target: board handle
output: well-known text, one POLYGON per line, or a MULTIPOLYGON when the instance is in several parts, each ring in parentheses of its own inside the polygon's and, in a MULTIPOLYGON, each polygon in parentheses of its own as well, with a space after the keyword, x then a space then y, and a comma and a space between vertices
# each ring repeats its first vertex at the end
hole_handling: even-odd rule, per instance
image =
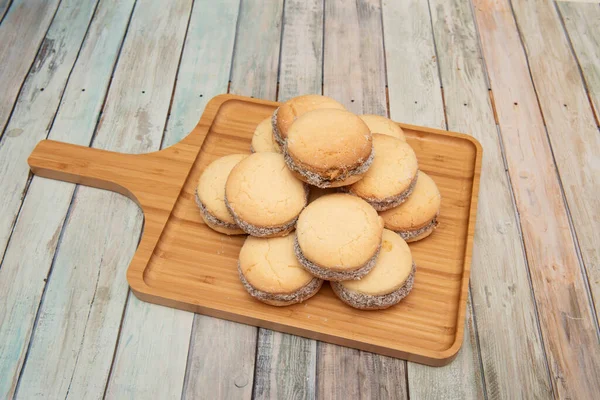
POLYGON ((139 155, 124 154, 76 145, 50 140, 42 140, 34 149, 28 159, 28 163, 33 173, 38 176, 75 183, 108 190, 120 193, 130 198, 139 204, 133 190, 136 175, 134 159, 139 155))

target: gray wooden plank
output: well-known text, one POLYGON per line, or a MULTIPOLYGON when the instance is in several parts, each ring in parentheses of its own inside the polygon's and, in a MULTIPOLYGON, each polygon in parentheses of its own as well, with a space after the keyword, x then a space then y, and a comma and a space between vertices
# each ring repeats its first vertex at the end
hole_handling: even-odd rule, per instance
POLYGON ((183 399, 243 399, 251 397, 253 382, 253 371, 255 362, 256 328, 234 323, 224 320, 202 316, 196 316, 192 333, 192 338, 183 399))
POLYGON ((387 115, 387 104, 385 92, 386 84, 380 2, 373 0, 359 0, 350 5, 340 0, 327 0, 325 6, 324 87, 324 94, 331 96, 343 104, 351 111, 359 113, 387 115))
POLYGON ((595 110, 597 121, 600 114, 600 6, 595 2, 592 4, 587 4, 559 1, 557 4, 570 40, 576 55, 584 77, 588 92, 595 110))
POLYGON ((387 77, 390 113, 394 120, 407 123, 444 129, 446 124, 441 93, 441 87, 428 5, 427 0, 414 0, 398 2, 390 0, 382 0, 382 7, 387 77))
POLYGON ((283 0, 247 0, 241 2, 238 30, 236 37, 234 60, 231 76, 230 92, 235 94, 250 95, 254 97, 273 100, 276 98, 278 66, 282 23, 283 0))
MULTIPOLYGON (((551 389, 527 271, 527 262, 523 254, 518 215, 513 204, 510 182, 506 174, 501 145, 499 140, 475 26, 469 1, 457 0, 449 2, 436 0, 431 2, 431 9, 449 128, 453 130, 470 133, 481 142, 485 152, 483 159, 476 230, 471 273, 471 287, 487 395, 492 398, 502 397, 511 398, 520 397, 525 392, 534 398, 547 398, 551 396, 551 389)), ((487 58, 488 63, 495 61, 487 58)))
POLYGON ((526 252, 554 391, 558 397, 584 398, 600 392, 600 381, 594 371, 600 370, 600 345, 594 311, 590 304, 587 285, 577 252, 578 238, 584 264, 591 277, 597 272, 600 236, 589 221, 600 220, 600 199, 594 194, 600 192, 600 139, 579 72, 553 4, 537 1, 524 2, 503 0, 493 3, 475 1, 475 7, 481 41, 494 96, 498 121, 503 138, 507 164, 521 221, 526 252), (571 230, 570 215, 577 237, 571 230))
MULTIPOLYGON (((189 398, 250 398, 252 394, 257 338, 257 328, 228 321, 199 315, 195 317, 193 332, 191 337, 184 397, 189 398)), ((241 1, 236 35, 230 86, 231 93, 275 100, 277 88, 277 76, 281 34, 283 4, 283 0, 272 0, 250 1, 241 1)))
POLYGON ((95 40, 98 50, 107 50, 101 61, 85 44, 81 52, 87 72, 97 86, 92 87, 84 96, 81 91, 86 82, 76 70, 71 74, 73 78, 65 90, 65 84, 76 58, 95 7, 95 1, 87 2, 64 1, 47 35, 46 42, 52 42, 54 46, 45 57, 44 62, 35 61, 40 66, 29 75, 10 123, 12 137, 6 136, 0 145, 0 164, 5 172, 0 175, 2 206, 6 219, 2 228, 3 240, 0 244, 0 259, 4 256, 0 271, 0 291, 4 300, 0 303, 0 342, 4 344, 0 349, 0 398, 8 397, 14 393, 25 356, 48 271, 70 200, 72 187, 67 184, 51 183, 42 179, 33 179, 30 188, 32 196, 27 196, 14 230, 10 246, 6 248, 13 221, 18 211, 28 176, 28 167, 24 160, 37 141, 45 137, 51 125, 64 90, 62 105, 78 103, 79 120, 76 115, 63 112, 71 106, 63 107, 56 118, 58 137, 83 144, 89 143, 97 118, 98 111, 103 100, 101 77, 107 65, 106 82, 110 76, 111 64, 116 57, 110 53, 107 43, 91 28, 87 37, 95 40), (94 65, 88 64, 88 57, 93 57, 94 65), (44 92, 40 92, 40 86, 45 88, 44 92), (12 192, 16 186, 18 193, 12 192))
MULTIPOLYGON (((131 201, 120 195, 81 186, 77 191, 54 262, 53 268, 39 313, 39 317, 17 394, 21 398, 29 398, 39 393, 52 397, 101 398, 104 394, 128 291, 125 270, 137 244, 142 220, 141 212, 131 201)), ((191 5, 189 0, 165 3, 139 0, 137 4, 104 107, 102 116, 94 142, 94 147, 134 153, 146 152, 158 148, 163 132, 191 5)))
POLYGON ((27 75, 39 49, 40 53, 32 69, 38 69, 54 47, 52 42, 46 41, 42 42, 59 4, 60 0, 52 0, 36 3, 29 2, 25 0, 15 0, 6 14, 0 26, 0 70, 0 87, 2 87, 2 94, 0 98, 0 136, 3 134, 12 109, 21 88, 23 81, 27 75))
MULTIPOLYGON (((149 398, 153 397, 166 398, 180 397, 183 392, 190 339, 194 318, 193 313, 163 307, 140 301, 130 292, 109 385, 118 388, 118 392, 112 389, 108 392, 114 397, 149 398)), ((207 102, 214 96, 227 91, 239 4, 239 0, 223 1, 216 5, 210 0, 196 0, 193 6, 178 73, 171 111, 162 145, 166 147, 178 142, 195 127, 207 102)), ((220 349, 211 349, 213 355, 218 356, 220 349)))
MULTIPOLYGON (((343 103, 348 109, 356 113, 369 113, 387 115, 385 80, 385 70, 380 2, 375 0, 361 1, 350 4, 340 0, 325 2, 324 94, 332 97, 343 103)), ((317 368, 317 393, 319 398, 407 398, 406 373, 406 362, 401 360, 325 343, 318 343, 317 368)))
POLYGON ((10 6, 12 2, 12 0, 0 0, 0 23, 2 22, 4 17, 10 6))
POLYGON ((322 90, 323 56, 323 6, 324 0, 286 0, 284 12, 283 33, 281 48, 278 101, 283 102, 294 96, 313 93, 321 94, 322 90))
MULTIPOLYGON (((285 3, 279 79, 278 101, 284 101, 295 96, 311 93, 321 93, 322 85, 323 13, 323 0, 287 0, 285 3)), ((315 399, 316 357, 317 348, 316 341, 264 329, 259 329, 254 382, 254 399, 282 398, 291 399, 315 399)))
MULTIPOLYGON (((383 0, 382 8, 389 95, 390 115, 392 119, 412 124, 429 126, 442 129, 446 126, 436 53, 429 9, 427 0, 414 0, 403 2, 383 0), (408 21, 408 23, 398 23, 398 21, 408 21)), ((409 397, 414 399, 425 398, 474 399, 483 397, 482 379, 471 302, 469 300, 465 324, 463 345, 456 359, 445 367, 433 368, 410 362, 407 364, 409 397)))

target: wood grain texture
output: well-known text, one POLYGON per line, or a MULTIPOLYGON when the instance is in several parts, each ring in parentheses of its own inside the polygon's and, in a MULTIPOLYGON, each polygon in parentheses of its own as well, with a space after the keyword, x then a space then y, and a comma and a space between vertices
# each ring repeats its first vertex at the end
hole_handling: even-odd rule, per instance
MULTIPOLYGON (((282 102, 294 96, 311 93, 322 93, 323 11, 323 0, 289 0, 285 2, 279 80, 278 100, 282 102)), ((298 399, 315 399, 316 358, 317 350, 316 341, 288 334, 259 329, 253 394, 255 398, 266 399, 275 398, 298 399)))
POLYGON ((383 33, 385 44, 385 53, 390 114, 394 120, 412 124, 432 127, 442 129, 446 127, 437 59, 433 37, 429 9, 427 0, 396 1, 390 0, 382 0, 383 33))
POLYGON ((189 400, 202 399, 247 399, 251 398, 253 382, 253 373, 255 361, 256 329, 251 327, 247 329, 237 329, 235 323, 217 318, 202 317, 202 320, 210 320, 209 329, 204 330, 204 324, 195 322, 189 352, 188 366, 186 376, 185 390, 182 397, 189 400), (223 344, 229 346, 224 349, 223 344))
MULTIPOLYGON (((66 12, 61 8, 48 34, 59 47, 58 58, 51 57, 46 61, 56 63, 51 74, 45 66, 27 80, 53 80, 52 88, 44 91, 49 97, 43 99, 37 98, 29 104, 24 100, 13 116, 10 126, 21 126, 29 130, 16 137, 3 139, 17 141, 17 146, 8 145, 13 151, 3 154, 1 163, 10 163, 15 176, 2 175, 3 185, 8 181, 24 190, 28 175, 28 167, 23 161, 29 148, 34 146, 36 140, 45 137, 53 118, 55 130, 50 132, 50 136, 57 139, 87 145, 92 135, 122 35, 118 39, 118 23, 120 15, 114 21, 115 37, 107 38, 93 26, 88 33, 88 40, 81 50, 81 65, 72 71, 70 83, 65 90, 65 82, 81 40, 95 3, 82 4, 78 13, 73 11, 74 3, 65 2, 66 12), (80 91, 87 86, 87 79, 95 83, 85 94, 80 91), (54 118, 63 89, 62 107, 54 118), (22 151, 15 149, 23 145, 22 151), (29 113, 37 113, 35 118, 29 113)), ((70 184, 35 178, 31 182, 29 189, 14 228, 10 245, 5 248, 11 227, 6 227, 5 238, 0 247, 4 256, 0 271, 0 291, 4 294, 0 307, 0 342, 7 344, 0 347, 0 398, 9 397, 15 391, 17 380, 23 364, 45 283, 74 187, 70 184)), ((14 205, 15 209, 4 211, 14 217, 18 210, 21 194, 2 189, 2 206, 14 205)), ((113 21, 101 8, 94 19, 101 24, 113 21)), ((22 92, 25 97, 40 90, 32 83, 30 92, 22 92)), ((123 7, 117 7, 116 12, 124 12, 123 7)))
MULTIPOLYGON (((584 266, 584 281, 582 286, 574 285, 586 290, 589 282, 592 297, 596 304, 600 304, 600 229, 595 228, 600 225, 600 144, 600 135, 576 60, 572 53, 557 11, 553 5, 535 0, 526 4, 518 0, 514 4, 514 11, 525 49, 531 74, 552 148, 553 155, 565 195, 584 266)), ((579 272, 575 264, 567 269, 578 276, 579 272)), ((584 294, 582 293, 580 306, 587 308, 584 294)), ((590 321, 600 335, 597 320, 590 321)), ((596 318, 600 317, 600 307, 596 306, 596 318)), ((597 361, 600 366, 600 347, 598 347, 597 361)), ((598 32, 589 32, 599 38, 598 32)), ((600 54, 600 49, 596 47, 596 54, 600 54)), ((594 387, 600 390, 600 382, 594 387)), ((597 72, 600 65, 596 65, 597 72)))
MULTIPOLYGON (((48 390, 52 396, 80 398, 85 397, 99 398, 104 394, 128 291, 124 275, 127 262, 136 246, 142 217, 134 204, 121 196, 80 187, 77 192, 63 234, 40 311, 38 322, 20 384, 19 396, 27 398, 36 393, 48 390), (65 282, 69 282, 70 290, 65 290, 65 282)), ((178 59, 190 10, 190 2, 171 2, 168 7, 161 7, 156 3, 138 1, 104 107, 94 146, 132 152, 139 152, 157 149, 162 135, 177 67, 171 60, 178 59), (138 62, 142 54, 147 63, 138 62)), ((113 387, 111 394, 117 392, 119 388, 113 387)))
POLYGON ((0 203, 0 258, 4 252, 28 182, 29 169, 24 161, 39 141, 46 138, 59 104, 68 78, 81 46, 97 2, 96 0, 82 1, 72 1, 62 3, 44 40, 45 46, 36 59, 30 73, 24 83, 11 118, 6 127, 6 134, 0 138, 0 186, 3 190, 2 199, 0 203))
MULTIPOLYGON (((395 120, 442 129, 446 128, 438 66, 430 14, 427 0, 417 0, 405 2, 386 1, 382 1, 382 10, 389 94, 390 117, 395 120), (398 21, 408 21, 408 23, 398 23, 398 21)), ((446 367, 432 368, 414 363, 407 363, 408 389, 410 398, 474 399, 483 397, 482 374, 474 324, 472 306, 470 301, 467 306, 467 319, 465 323, 464 343, 456 359, 446 367)))
POLYGON ((484 68, 479 47, 476 28, 469 1, 457 0, 448 2, 439 0, 431 1, 431 10, 442 83, 449 128, 468 132, 480 140, 485 152, 483 162, 480 195, 481 204, 486 204, 479 208, 474 247, 471 287, 487 395, 491 398, 519 398, 524 392, 535 398, 547 398, 551 396, 551 391, 540 333, 537 326, 535 306, 532 297, 518 224, 518 215, 513 205, 510 183, 505 171, 501 144, 498 136, 484 68))
MULTIPOLYGON (((512 3, 518 19, 522 20, 520 35, 508 1, 475 1, 475 12, 495 103, 498 120, 506 153, 506 160, 519 212, 525 246, 553 388, 558 397, 586 398, 600 392, 600 382, 595 371, 600 370, 600 345, 569 223, 566 206, 563 200, 552 153, 538 104, 542 106, 549 135, 553 142, 558 170, 563 181, 567 200, 576 195, 582 201, 570 203, 574 217, 578 203, 583 209, 596 203, 584 191, 599 187, 593 173, 600 165, 594 165, 592 153, 600 144, 596 129, 590 136, 591 113, 582 87, 576 88, 575 83, 581 84, 577 67, 572 59, 570 70, 567 64, 570 54, 562 31, 559 38, 548 10, 541 2, 535 2, 537 11, 517 2, 512 3), (580 110, 578 115, 568 110, 569 106, 580 110), (529 54, 527 59, 521 43, 522 39, 529 54), (577 136, 571 134, 574 128, 577 136), (534 90, 532 76, 536 85, 534 90), (557 132, 559 126, 563 131, 557 132)), ((595 213, 589 210, 586 232, 587 238, 579 236, 580 240, 595 240, 590 223, 595 213)))
POLYGON ((385 90, 385 69, 380 2, 375 0, 359 0, 352 4, 341 0, 330 0, 325 2, 325 22, 324 33, 325 37, 324 56, 324 94, 333 97, 346 106, 348 110, 360 114, 375 114, 387 116, 387 108, 385 90))
MULTIPOLYGON (((183 392, 192 397, 197 397, 195 382, 200 383, 206 391, 215 390, 225 381, 204 381, 194 375, 191 387, 185 378, 190 342, 194 320, 205 318, 185 311, 174 310, 143 302, 130 293, 111 376, 111 385, 119 387, 119 393, 132 397, 178 398, 183 392)), ((208 100, 215 95, 227 91, 239 4, 238 0, 222 2, 216 7, 213 2, 203 0, 194 2, 177 77, 171 110, 162 144, 163 149, 178 142, 194 128, 208 100)), ((220 354, 220 350, 213 348, 212 353, 220 354)))
MULTIPOLYGON (((194 321, 194 326, 189 353, 189 362, 184 392, 186 398, 213 398, 215 392, 220 393, 226 398, 250 398, 252 394, 258 333, 256 328, 232 322, 219 320, 198 314, 194 321), (207 372, 214 367, 199 361, 206 358, 210 359, 219 357, 219 371, 207 372)), ((277 92, 277 76, 282 24, 283 1, 277 0, 241 1, 239 12, 231 72, 230 92, 274 100, 277 92)), ((227 80, 220 83, 224 93, 227 89, 227 80)), ((249 153, 249 147, 241 151, 249 153)), ((215 68, 224 68, 216 63, 215 68)))
POLYGON ((260 328, 259 333, 254 382, 254 398, 265 399, 279 398, 292 399, 315 399, 317 341, 297 336, 260 328))
POLYGON ((312 93, 321 94, 322 90, 323 55, 323 8, 324 0, 287 0, 285 3, 283 33, 281 47, 281 57, 280 64, 278 101, 283 102, 294 96, 312 93))
POLYGON ((211 98, 219 94, 226 93, 231 70, 233 52, 240 0, 224 0, 217 3, 210 0, 195 0, 189 24, 187 36, 177 77, 177 83, 172 103, 171 113, 164 138, 163 147, 175 144, 181 140, 193 130, 204 110, 206 105, 211 98))
POLYGON ((12 0, 0 0, 0 23, 1 23, 12 2, 12 0))
POLYGON ((422 127, 400 124, 419 159, 421 168, 433 176, 446 202, 439 216, 441 227, 428 240, 411 244, 412 255, 419 266, 411 295, 397 306, 374 313, 367 313, 345 306, 327 286, 307 302, 282 308, 274 307, 256 301, 242 288, 237 271, 237 257, 244 238, 224 236, 213 231, 203 223, 194 198, 197 180, 205 167, 221 155, 247 150, 256 125, 275 110, 279 103, 225 95, 217 97, 210 103, 195 130, 180 143, 162 151, 141 155, 130 155, 93 149, 52 141, 41 141, 28 160, 34 173, 116 191, 136 200, 145 213, 145 231, 127 273, 127 279, 134 293, 141 299, 258 326, 433 365, 444 365, 453 359, 461 345, 468 290, 468 282, 477 199, 481 149, 477 141, 465 135, 422 127))
POLYGON ((273 100, 276 98, 278 66, 281 35, 283 4, 283 0, 255 0, 255 1, 241 1, 239 21, 236 36, 234 59, 231 76, 230 93, 244 95, 273 100), (260 43, 257 51, 256 43, 260 43))
POLYGON ((589 95, 595 109, 597 125, 600 114, 600 6, 597 4, 577 4, 562 2, 557 2, 558 8, 562 17, 567 32, 583 74, 589 95))
POLYGON ((50 55, 48 51, 53 48, 53 43, 46 41, 42 42, 59 4, 59 0, 51 0, 37 3, 33 3, 26 0, 14 0, 12 4, 0 26, 0 70, 0 86, 3 92, 0 98, 0 137, 4 134, 5 128, 22 84, 30 69, 34 70, 39 69, 44 59, 50 55))
MULTIPOLYGON (((324 52, 324 78, 323 86, 324 94, 332 97, 344 104, 351 111, 357 113, 388 115, 386 92, 385 61, 384 56, 381 2, 373 0, 366 1, 361 0, 351 4, 339 0, 325 1, 324 52)), ((368 389, 366 398, 395 393, 401 398, 407 398, 406 375, 406 362, 366 353, 325 343, 318 343, 317 387, 318 397, 325 398, 334 395, 341 399, 358 397, 359 391, 368 389)))

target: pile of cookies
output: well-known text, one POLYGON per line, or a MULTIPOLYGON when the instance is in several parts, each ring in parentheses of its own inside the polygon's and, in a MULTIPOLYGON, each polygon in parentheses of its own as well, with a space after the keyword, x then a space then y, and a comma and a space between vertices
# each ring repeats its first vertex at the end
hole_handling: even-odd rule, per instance
POLYGON ((419 169, 416 154, 405 139, 402 129, 386 117, 371 115, 356 116, 334 99, 318 95, 305 95, 288 100, 257 126, 251 144, 251 155, 233 154, 217 159, 205 168, 199 180, 196 197, 203 219, 211 229, 228 235, 249 234, 239 254, 238 270, 241 282, 252 297, 269 304, 283 306, 301 302, 316 294, 326 279, 336 294, 344 303, 359 309, 384 309, 400 302, 412 289, 416 267, 407 243, 427 238, 436 228, 440 205, 440 193, 434 181, 419 169))

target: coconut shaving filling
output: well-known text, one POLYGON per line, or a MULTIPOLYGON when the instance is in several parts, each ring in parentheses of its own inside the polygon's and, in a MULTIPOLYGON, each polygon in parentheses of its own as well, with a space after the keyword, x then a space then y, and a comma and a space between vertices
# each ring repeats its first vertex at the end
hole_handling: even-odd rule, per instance
POLYGON ((369 273, 374 267, 381 248, 380 244, 374 255, 362 266, 357 269, 348 271, 336 271, 324 268, 309 260, 305 257, 300 247, 297 236, 296 237, 294 243, 294 250, 297 258, 301 265, 312 274, 322 279, 332 281, 354 280, 358 280, 369 273))
POLYGON ((274 112, 271 118, 271 123, 273 132, 273 136, 276 141, 279 145, 283 147, 285 143, 285 141, 282 137, 278 127, 277 124, 277 116, 279 108, 277 108, 274 112))
POLYGON ((243 285, 250 295, 261 300, 285 302, 289 304, 293 304, 302 302, 314 295, 320 288, 323 282, 320 278, 313 278, 310 282, 293 293, 285 294, 281 294, 265 292, 257 289, 252 286, 243 275, 239 261, 238 262, 238 274, 243 285))
MULTIPOLYGON (((407 200, 412 193, 416 184, 418 175, 418 170, 417 173, 411 182, 407 189, 398 195, 388 197, 383 199, 379 199, 372 197, 360 197, 369 203, 375 210, 380 211, 384 211, 398 206, 407 200)), ((351 191, 350 187, 341 187, 340 190, 344 192, 357 195, 351 191)))
POLYGON ((333 183, 345 180, 351 176, 363 174, 368 170, 372 163, 375 155, 374 148, 365 162, 352 169, 346 170, 340 175, 333 179, 325 178, 318 174, 310 171, 301 169, 294 161, 289 154, 287 150, 287 144, 283 148, 284 158, 286 163, 289 168, 303 176, 309 184, 322 188, 329 188, 333 183))
POLYGON ((225 203, 228 210, 232 216, 237 225, 245 232, 252 236, 259 237, 268 237, 287 232, 291 231, 294 227, 298 218, 298 215, 289 222, 281 225, 270 227, 262 227, 251 224, 241 219, 235 212, 230 205, 226 196, 225 197, 225 203))
POLYGON ((353 307, 366 310, 384 309, 396 304, 409 294, 412 289, 414 282, 414 277, 416 270, 416 266, 413 261, 411 272, 403 285, 391 293, 383 295, 370 295, 357 292, 346 289, 343 285, 338 282, 331 282, 332 288, 341 300, 347 304, 353 307))
POLYGON ((196 190, 195 198, 198 206, 202 214, 205 218, 209 222, 214 225, 222 227, 229 229, 238 229, 240 228, 237 224, 233 223, 229 223, 221 220, 216 217, 209 212, 201 201, 198 194, 196 190))
POLYGON ((398 231, 394 231, 398 234, 405 240, 409 240, 419 236, 424 233, 431 229, 435 229, 438 225, 437 216, 433 218, 431 222, 424 226, 418 229, 414 230, 398 231))

